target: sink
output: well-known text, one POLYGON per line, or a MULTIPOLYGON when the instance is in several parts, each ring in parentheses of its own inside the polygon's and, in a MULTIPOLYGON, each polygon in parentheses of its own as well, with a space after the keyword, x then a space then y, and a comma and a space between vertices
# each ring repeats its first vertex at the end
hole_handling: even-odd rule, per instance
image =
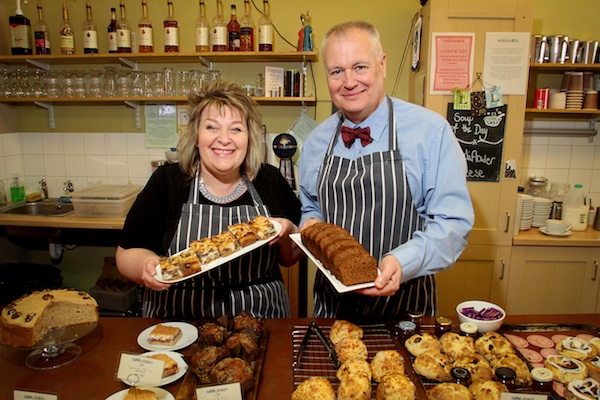
POLYGON ((21 203, 10 205, 0 209, 0 214, 11 214, 35 216, 63 216, 74 211, 72 203, 61 203, 53 201, 41 201, 43 202, 25 203, 21 203))

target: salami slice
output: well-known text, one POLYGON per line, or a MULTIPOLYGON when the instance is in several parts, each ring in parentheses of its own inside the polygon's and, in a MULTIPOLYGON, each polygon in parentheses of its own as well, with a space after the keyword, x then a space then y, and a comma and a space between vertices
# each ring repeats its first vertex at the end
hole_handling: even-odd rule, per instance
POLYGON ((534 334, 527 337, 527 341, 533 345, 540 348, 545 348, 554 347, 555 343, 549 338, 545 336, 541 335, 534 334))

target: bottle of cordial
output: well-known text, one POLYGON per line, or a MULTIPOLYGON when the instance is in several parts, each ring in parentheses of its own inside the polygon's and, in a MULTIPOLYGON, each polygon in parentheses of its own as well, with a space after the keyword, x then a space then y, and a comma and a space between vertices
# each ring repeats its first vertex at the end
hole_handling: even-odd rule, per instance
POLYGON ((32 54, 31 31, 31 24, 29 19, 24 16, 21 7, 21 0, 16 0, 16 15, 9 17, 10 32, 11 54, 14 55, 28 55, 32 54))
POLYGON ((131 31, 126 15, 126 11, 125 4, 124 0, 120 0, 120 14, 121 18, 117 23, 117 53, 131 53, 132 51, 131 31))
POLYGON ((72 26, 69 20, 68 9, 66 0, 64 0, 62 8, 63 14, 63 20, 60 29, 60 36, 61 54, 75 54, 75 50, 74 31, 72 26))
POLYGON ((111 21, 107 28, 108 48, 108 53, 117 53, 117 26, 116 9, 111 7, 111 21))
POLYGON ((210 51, 210 26, 208 20, 206 16, 204 0, 199 0, 199 14, 198 18, 195 23, 196 33, 196 52, 206 52, 210 51))
POLYGON ((179 52, 179 40, 178 23, 174 16, 173 4, 171 0, 168 0, 168 14, 164 21, 164 38, 165 42, 164 51, 167 52, 179 52))
POLYGON ((270 17, 270 10, 268 0, 263 0, 263 13, 258 23, 258 27, 259 31, 258 36, 258 51, 273 51, 274 33, 274 28, 271 22, 270 17))
POLYGON ((153 29, 151 21, 148 15, 147 0, 142 0, 142 16, 138 23, 138 51, 141 53, 153 53, 153 29))
POLYGON ((237 19, 237 11, 235 5, 231 5, 231 17, 229 22, 227 26, 228 32, 228 51, 240 51, 240 25, 237 19))
POLYGON ((51 54, 51 49, 49 27, 44 19, 42 1, 38 0, 37 5, 38 17, 38 21, 34 28, 35 54, 51 54))
POLYGON ((86 0, 86 20, 83 24, 83 45, 85 54, 98 54, 98 36, 97 27, 93 20, 92 13, 92 9, 90 0, 86 0))

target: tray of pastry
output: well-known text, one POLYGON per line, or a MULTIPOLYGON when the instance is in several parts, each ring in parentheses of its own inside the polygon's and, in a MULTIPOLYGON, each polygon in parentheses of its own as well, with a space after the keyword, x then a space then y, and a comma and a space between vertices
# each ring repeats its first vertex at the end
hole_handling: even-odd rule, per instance
POLYGON ((363 371, 363 364, 371 378, 358 382, 354 382, 349 386, 354 392, 352 398, 361 399, 366 398, 375 399, 380 379, 382 364, 392 365, 394 361, 391 352, 397 353, 397 346, 386 324, 355 325, 343 320, 336 320, 332 325, 319 325, 317 333, 308 325, 295 325, 292 336, 293 352, 293 386, 298 398, 302 398, 302 385, 310 379, 322 379, 326 381, 326 388, 318 385, 312 386, 311 390, 329 390, 339 394, 337 398, 347 398, 339 391, 344 391, 344 382, 348 374, 363 371), (344 326, 352 326, 360 328, 360 338, 354 337, 351 333, 349 340, 339 339, 340 335, 336 332, 345 332, 354 330, 344 328, 344 326), (348 362, 354 355, 360 361, 348 362), (334 358, 329 349, 336 353, 334 358), (364 383, 368 388, 362 387, 364 383))
POLYGON ((263 325, 261 320, 242 312, 231 321, 223 319, 198 323, 199 334, 198 341, 191 346, 188 361, 189 368, 176 396, 176 400, 197 400, 196 389, 199 387, 240 382, 245 400, 256 400, 270 331, 263 325))
POLYGON ((597 327, 581 324, 523 324, 503 325, 501 329, 502 334, 512 343, 515 348, 526 360, 530 368, 543 367, 551 369, 554 373, 553 388, 553 396, 557 399, 565 399, 565 392, 569 381, 590 378, 600 382, 600 332, 597 327))

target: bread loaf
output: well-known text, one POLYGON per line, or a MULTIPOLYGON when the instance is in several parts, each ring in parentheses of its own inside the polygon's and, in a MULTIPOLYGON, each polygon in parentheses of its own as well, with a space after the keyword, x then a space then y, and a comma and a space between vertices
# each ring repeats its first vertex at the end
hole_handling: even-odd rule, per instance
POLYGON ((302 231, 301 236, 303 244, 333 275, 345 285, 348 286, 374 281, 378 275, 377 262, 351 234, 343 228, 330 223, 321 222, 312 225, 302 231))

